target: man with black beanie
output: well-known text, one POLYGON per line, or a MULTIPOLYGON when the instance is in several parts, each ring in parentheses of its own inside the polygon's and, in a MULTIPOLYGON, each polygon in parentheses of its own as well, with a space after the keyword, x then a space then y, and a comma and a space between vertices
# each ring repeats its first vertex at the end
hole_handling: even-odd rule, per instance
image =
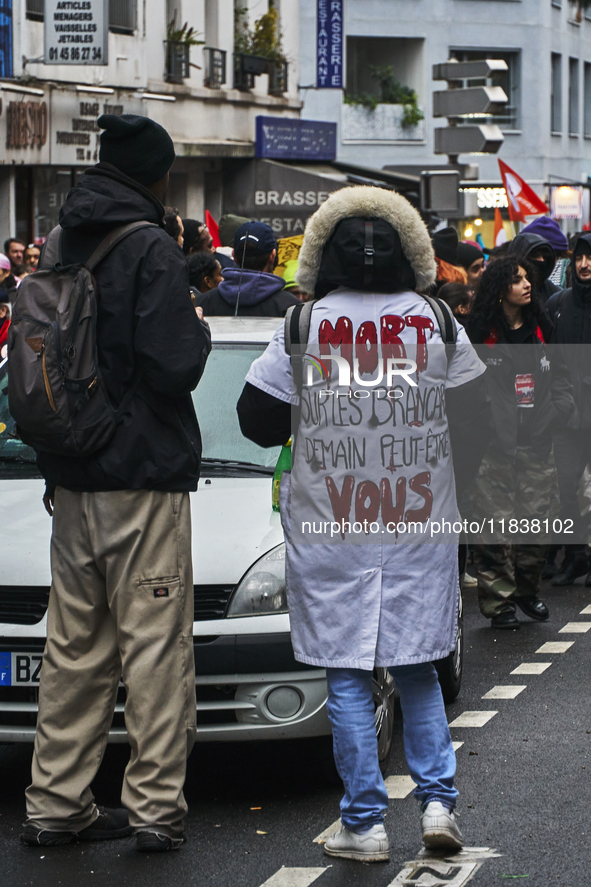
POLYGON ((467 284, 474 292, 478 287, 479 283, 485 268, 485 260, 483 251, 479 247, 467 242, 460 242, 458 245, 458 265, 466 270, 467 278, 467 284))
POLYGON ((146 221, 146 225, 129 232, 96 267, 97 301, 96 335, 102 382, 114 407, 120 407, 123 417, 108 445, 88 457, 70 458, 38 452, 38 465, 48 484, 43 502, 54 521, 51 548, 52 574, 47 641, 40 684, 39 712, 23 842, 35 847, 120 837, 136 832, 137 850, 152 852, 176 849, 183 843, 186 806, 183 794, 187 758, 195 739, 196 704, 192 638, 193 594, 189 493, 197 488, 202 448, 191 395, 202 374, 211 345, 208 327, 199 319, 191 303, 187 267, 181 250, 162 228, 163 199, 175 153, 167 130, 145 116, 100 116, 100 163, 87 171, 69 193, 60 213, 62 262, 66 265, 84 263, 110 232, 129 223, 146 221), (131 751, 122 789, 122 810, 97 807, 90 787, 104 753, 121 679, 126 689, 125 720, 131 751))

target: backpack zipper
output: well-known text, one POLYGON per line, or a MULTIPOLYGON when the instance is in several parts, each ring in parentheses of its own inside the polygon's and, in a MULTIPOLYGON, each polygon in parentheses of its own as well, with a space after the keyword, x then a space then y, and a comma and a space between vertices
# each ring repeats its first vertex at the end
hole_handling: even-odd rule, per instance
POLYGON ((42 368, 45 387, 49 403, 52 411, 56 412, 57 410, 54 399, 48 375, 46 366, 46 362, 45 345, 43 345, 42 350, 42 368))

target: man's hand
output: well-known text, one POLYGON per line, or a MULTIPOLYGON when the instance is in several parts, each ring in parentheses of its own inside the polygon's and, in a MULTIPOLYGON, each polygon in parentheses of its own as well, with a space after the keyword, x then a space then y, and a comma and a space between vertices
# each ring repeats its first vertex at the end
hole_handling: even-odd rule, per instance
POLYGON ((203 310, 201 306, 198 306, 194 308, 197 315, 197 317, 201 320, 205 319, 204 318, 203 310))
POLYGON ((43 503, 46 510, 50 517, 52 517, 54 512, 54 496, 46 492, 43 497, 43 503))

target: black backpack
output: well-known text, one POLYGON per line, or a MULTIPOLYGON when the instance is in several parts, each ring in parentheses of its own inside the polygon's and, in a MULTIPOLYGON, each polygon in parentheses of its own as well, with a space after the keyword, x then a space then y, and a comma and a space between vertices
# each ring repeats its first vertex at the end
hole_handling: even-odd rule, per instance
POLYGON ((49 234, 38 271, 24 278, 18 289, 8 339, 8 392, 9 408, 23 442, 38 451, 67 456, 88 456, 105 446, 113 435, 140 382, 140 372, 136 373, 130 387, 116 409, 111 403, 99 370, 96 338, 97 290, 93 272, 98 263, 126 236, 143 227, 159 227, 145 220, 116 227, 100 243, 85 264, 61 265, 61 229, 58 225, 49 234))

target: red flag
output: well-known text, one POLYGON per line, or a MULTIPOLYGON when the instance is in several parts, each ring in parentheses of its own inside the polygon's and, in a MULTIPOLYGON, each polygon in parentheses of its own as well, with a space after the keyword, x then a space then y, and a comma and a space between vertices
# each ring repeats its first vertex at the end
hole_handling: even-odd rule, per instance
POLYGON ((525 216, 547 214, 549 209, 528 184, 504 162, 500 158, 498 161, 503 182, 507 195, 509 216, 511 221, 526 222, 525 216))
POLYGON ((497 247, 507 242, 507 236, 503 224, 502 216, 499 207, 495 207, 494 241, 494 246, 497 247))
POLYGON ((221 242, 219 236, 219 229, 218 225, 209 211, 205 209, 205 223, 212 237, 213 241, 213 245, 216 249, 221 246, 221 242))

